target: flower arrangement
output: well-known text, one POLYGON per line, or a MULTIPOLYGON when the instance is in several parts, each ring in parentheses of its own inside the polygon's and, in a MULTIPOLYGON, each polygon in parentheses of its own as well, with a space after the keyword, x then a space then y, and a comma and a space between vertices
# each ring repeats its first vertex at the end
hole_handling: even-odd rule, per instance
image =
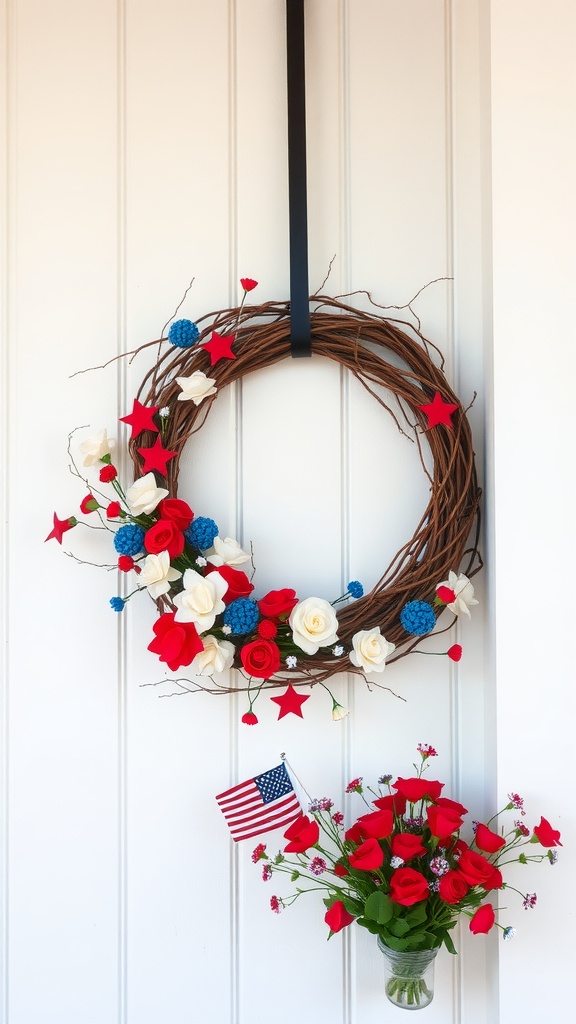
MULTIPOLYGON (((66 531, 99 518, 98 528, 110 533, 116 560, 104 566, 132 577, 136 586, 110 598, 111 609, 120 613, 136 592, 146 592, 156 602, 159 614, 147 646, 173 673, 186 668, 195 679, 175 679, 180 688, 219 692, 246 689, 249 705, 242 721, 256 725, 253 703, 264 687, 289 686, 281 696, 271 698, 279 705, 279 717, 292 712, 302 717, 302 705, 309 695, 296 693, 295 685, 320 683, 339 670, 365 675, 382 673, 388 663, 410 652, 436 628, 438 615, 446 608, 455 617, 469 614, 476 601, 469 575, 458 570, 479 501, 467 418, 424 347, 385 319, 357 313, 368 340, 389 346, 411 367, 404 377, 394 368, 394 389, 403 414, 409 402, 418 421, 417 444, 425 434, 435 457, 437 481, 418 531, 371 594, 365 594, 361 583, 352 580, 337 600, 299 594, 288 585, 257 596, 251 555, 234 537, 223 536, 213 518, 196 514, 177 492, 179 455, 221 389, 242 374, 289 355, 284 336, 289 323, 286 311, 272 303, 246 309, 244 300, 258 282, 242 278, 243 298, 238 309, 210 315, 207 328, 183 319, 173 322, 164 340, 170 346, 144 380, 154 384, 134 399, 132 411, 120 419, 131 431, 127 446, 135 467, 135 482, 124 487, 114 461, 116 442, 105 429, 81 442, 82 470, 69 450, 73 471, 89 488, 79 507, 83 517, 55 518, 49 537, 61 542, 66 531), (218 677, 233 666, 245 675, 245 687, 228 686, 218 677), (414 378, 417 367, 421 381, 416 389, 414 378)), ((358 325, 352 311, 331 300, 341 315, 314 313, 315 338, 337 332, 341 353, 346 337, 354 347, 353 374, 375 380, 380 363, 383 376, 393 368, 358 346, 358 325), (367 368, 362 367, 361 351, 366 353, 367 368)), ((452 644, 444 653, 456 662, 463 652, 460 644, 452 644)), ((347 713, 329 692, 335 720, 347 713)), ((475 544, 468 552, 468 574, 478 558, 475 544)))
MULTIPOLYGON (((253 850, 252 861, 262 865, 262 880, 267 881, 276 873, 288 873, 297 890, 288 897, 271 896, 270 907, 277 913, 294 903, 304 892, 322 892, 329 938, 355 921, 378 938, 380 946, 398 953, 439 949, 444 944, 451 953, 457 953, 450 933, 461 916, 468 918, 471 933, 488 933, 496 923, 507 940, 514 936, 515 928, 498 924, 489 894, 504 889, 519 893, 525 910, 536 906, 536 893, 523 893, 504 881, 503 868, 511 863, 556 862, 560 833, 544 818, 530 830, 521 819, 525 816, 522 797, 510 792, 506 806, 486 822, 473 822, 464 840, 461 835, 467 810, 461 803, 441 795, 445 784, 424 777, 430 758, 437 756, 433 747, 419 743, 420 762, 413 777, 381 776, 371 804, 366 798, 362 777, 351 780, 345 792, 360 794, 368 809, 345 831, 343 815, 328 798, 311 801, 308 814, 300 816, 283 834, 287 842, 283 851, 271 857, 262 843, 253 850), (501 814, 512 815, 514 820, 500 823, 501 814)), ((401 1003, 419 1003, 424 995, 416 978, 409 984, 404 977, 403 991, 394 993, 401 1003)), ((398 976, 390 983, 399 986, 398 976)))

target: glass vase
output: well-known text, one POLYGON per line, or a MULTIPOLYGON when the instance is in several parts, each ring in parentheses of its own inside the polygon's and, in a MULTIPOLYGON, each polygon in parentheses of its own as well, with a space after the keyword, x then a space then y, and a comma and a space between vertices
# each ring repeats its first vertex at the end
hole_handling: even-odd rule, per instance
POLYGON ((378 946, 384 955, 385 969, 385 990, 387 998, 394 1006, 408 1010, 422 1009, 431 1003, 434 993, 434 963, 438 949, 399 952, 391 949, 378 936, 378 946))

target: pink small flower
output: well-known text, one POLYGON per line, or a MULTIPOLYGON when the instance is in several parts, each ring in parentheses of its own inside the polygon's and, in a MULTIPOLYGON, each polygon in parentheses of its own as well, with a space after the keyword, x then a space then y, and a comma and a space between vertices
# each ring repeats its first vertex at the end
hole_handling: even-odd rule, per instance
POLYGON ((362 777, 357 777, 350 782, 346 788, 346 793, 349 794, 353 792, 362 793, 362 777))
POLYGON ((262 870, 262 881, 268 881, 272 876, 272 869, 269 863, 264 863, 262 870))
POLYGON ((524 804, 523 798, 516 793, 509 793, 508 798, 512 806, 519 810, 523 816, 525 815, 524 804))
POLYGON ((537 902, 537 893, 527 893, 523 901, 523 905, 524 909, 533 909, 537 902))
POLYGON ((266 856, 265 852, 266 850, 266 844, 258 844, 256 848, 253 851, 251 857, 253 863, 255 863, 266 856))
POLYGON ((343 824, 344 820, 344 816, 341 811, 340 813, 339 811, 334 813, 332 817, 335 824, 339 826, 343 824))
POLYGON ((277 914, 281 913, 282 905, 282 901, 275 895, 270 898, 270 906, 272 911, 277 914))
POLYGON ((327 866, 325 861, 321 857, 315 856, 310 864, 310 872, 316 876, 319 876, 325 872, 327 866))
POLYGON ((425 758, 437 756, 437 751, 431 745, 418 743, 417 750, 421 755, 424 760, 425 758))
POLYGON ((530 831, 528 827, 523 823, 519 820, 515 820, 514 825, 515 827, 521 835, 526 837, 530 835, 530 831))

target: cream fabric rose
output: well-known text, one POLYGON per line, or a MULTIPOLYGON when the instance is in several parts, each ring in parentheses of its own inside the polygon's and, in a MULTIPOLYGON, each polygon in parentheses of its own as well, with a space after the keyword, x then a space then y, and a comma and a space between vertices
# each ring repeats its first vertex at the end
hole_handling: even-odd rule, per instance
POLYGON ((212 564, 217 566, 222 565, 237 566, 242 564, 249 560, 250 555, 243 551, 238 542, 234 539, 227 537, 223 539, 218 536, 214 539, 213 552, 207 556, 208 561, 212 564))
POLYGON ((352 638, 353 649, 349 655, 351 663, 365 672, 381 672, 385 670, 386 659, 395 649, 395 644, 386 641, 379 627, 371 630, 363 630, 356 633, 352 638))
POLYGON ((191 673, 204 676, 208 676, 225 671, 231 666, 235 651, 233 644, 228 641, 220 641, 211 634, 201 638, 205 648, 195 656, 190 667, 191 673))
POLYGON ((183 392, 178 396, 178 401, 185 401, 192 400, 197 407, 205 397, 216 393, 215 379, 207 377, 205 373, 198 370, 193 373, 188 377, 177 377, 176 381, 183 392))
POLYGON ((448 609, 456 615, 464 614, 470 618, 470 614, 469 607, 478 605, 478 600, 474 598, 474 587, 466 575, 462 573, 458 574, 450 570, 448 579, 437 585, 439 587, 443 586, 452 590, 455 595, 455 600, 447 604, 448 609))
POLYGON ((337 632, 338 624, 336 615, 332 606, 326 600, 316 597, 310 597, 297 604, 292 611, 289 618, 289 623, 292 630, 294 643, 309 655, 315 654, 320 647, 328 647, 338 639, 337 632))
POLYGON ((228 582, 216 571, 205 578, 192 569, 187 569, 183 577, 184 591, 174 597, 174 603, 177 609, 175 616, 175 622, 194 622, 199 633, 204 632, 212 627, 217 616, 224 611, 225 606, 222 598, 228 589, 228 582))
POLYGON ((130 511, 134 517, 138 515, 151 513, 155 509, 161 500, 169 495, 169 491, 164 488, 157 488, 154 474, 150 472, 136 481, 126 492, 126 498, 130 511))
POLYGON ((156 599, 169 591, 171 582, 181 577, 182 573, 170 566, 170 559, 168 551, 164 551, 157 554, 150 554, 145 559, 139 579, 139 584, 147 587, 152 598, 156 599))
POLYGON ((116 445, 116 440, 112 438, 107 438, 107 430, 103 429, 99 434, 90 437, 81 442, 79 449, 84 458, 83 464, 85 467, 94 465, 100 461, 103 457, 110 454, 116 445))

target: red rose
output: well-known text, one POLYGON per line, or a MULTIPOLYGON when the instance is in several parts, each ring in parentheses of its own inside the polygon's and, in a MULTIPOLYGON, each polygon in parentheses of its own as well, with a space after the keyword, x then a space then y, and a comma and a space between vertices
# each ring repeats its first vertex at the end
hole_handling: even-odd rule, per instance
POLYGON ((380 810, 361 816, 357 823, 363 837, 379 839, 388 837, 392 833, 394 826, 394 817, 391 810, 387 809, 385 810, 380 810))
POLYGON ((280 652, 278 646, 272 641, 264 639, 257 639, 243 646, 240 650, 240 659, 245 670, 249 675, 257 678, 268 679, 280 668, 280 652))
POLYGON ((438 893, 441 899, 445 902, 452 905, 456 904, 462 900, 469 892, 470 886, 457 870, 452 870, 440 877, 438 893))
POLYGON ((409 867, 402 867, 393 872, 390 882, 390 900, 404 906, 410 906, 427 898, 429 894, 429 886, 424 876, 418 871, 409 867))
POLYGON ((501 836, 489 829, 486 825, 479 823, 476 829, 475 838, 476 844, 479 849, 487 853, 494 853, 506 845, 506 840, 501 836))
POLYGON ((427 808, 427 816, 428 824, 433 835, 440 839, 445 839, 457 831, 463 823, 463 819, 457 812, 450 808, 434 805, 427 808))
POLYGON ((398 833, 392 837, 391 846, 391 851, 393 856, 400 857, 403 861, 422 856, 426 853, 426 849, 421 841, 421 836, 409 833, 398 833))
POLYGON ((337 900, 330 908, 325 915, 324 919, 332 932, 337 932, 352 923, 356 918, 346 910, 342 901, 337 900))
POLYGON ((360 827, 359 822, 355 822, 345 833, 345 839, 352 842, 360 844, 364 840, 364 836, 362 832, 360 827))
POLYGON ((197 653, 203 651, 203 643, 193 623, 181 622, 175 622, 175 612, 162 614, 153 625, 155 638, 148 646, 148 650, 158 655, 161 661, 165 662, 172 671, 176 671, 180 667, 189 665, 197 653))
POLYGON ((242 723, 249 725, 253 725, 258 724, 258 720, 256 715, 250 711, 243 714, 241 719, 242 723))
POLYGON ((120 517, 121 508, 120 503, 116 501, 109 503, 107 508, 106 513, 108 519, 114 519, 120 517))
POLYGON ((168 551, 170 559, 177 557, 184 551, 184 536, 181 530, 178 529, 173 521, 165 519, 161 519, 146 531, 144 539, 144 545, 147 551, 152 554, 157 554, 163 551, 168 551))
POLYGON ((404 779, 400 776, 393 785, 397 792, 404 796, 409 803, 416 803, 424 798, 428 798, 435 801, 439 797, 444 784, 439 782, 422 778, 416 778, 404 779))
POLYGON ((298 602, 295 591, 291 589, 272 590, 257 602, 259 608, 262 615, 267 618, 277 619, 281 617, 287 617, 298 602))
POLYGON ((99 478, 101 482, 106 483, 113 481, 117 476, 117 469, 113 465, 109 464, 104 466, 100 469, 99 478))
POLYGON ((406 798, 399 793, 395 793, 374 800, 373 802, 376 807, 382 810, 389 809, 393 811, 398 816, 402 816, 405 812, 407 803, 406 798))
POLYGON ((440 797, 434 801, 438 807, 448 808, 455 811, 458 814, 463 816, 468 813, 468 809, 458 802, 446 797, 440 797))
POLYGON ((369 871, 378 869, 382 865, 384 857, 383 851, 376 838, 369 838, 359 846, 349 857, 350 864, 354 869, 369 871))
POLYGON ((183 531, 189 527, 194 517, 194 514, 189 506, 185 501, 175 498, 165 498, 159 502, 157 507, 160 518, 172 521, 178 529, 183 531))
POLYGON ((334 867, 333 873, 339 877, 346 877, 349 873, 348 869, 342 864, 336 863, 334 867))
POLYGON ((558 845, 562 846, 563 845, 560 841, 560 832, 553 829, 550 823, 545 818, 541 817, 539 825, 535 826, 533 831, 542 846, 547 847, 554 847, 558 845))
POLYGON ((489 904, 484 904, 477 909, 469 924, 470 929, 473 934, 486 933, 491 929, 495 921, 495 915, 493 907, 489 904))
POLYGON ((501 881, 501 873, 483 855, 469 849, 462 853, 458 863, 458 870, 471 886, 481 885, 485 888, 499 888, 498 881, 498 877, 501 881))
POLYGON ((215 566, 209 565, 206 570, 206 576, 212 572, 217 572, 225 579, 228 584, 228 589, 222 599, 226 605, 240 597, 248 597, 254 589, 247 576, 244 572, 236 569, 229 565, 215 566))
POLYGON ((440 841, 439 845, 442 847, 457 860, 458 860, 461 855, 464 851, 469 849, 468 845, 461 839, 456 839, 454 842, 454 837, 449 837, 446 839, 440 841))
POLYGON ((289 840, 288 844, 285 848, 285 852, 290 853, 303 853, 318 842, 319 838, 319 824, 314 820, 310 820, 307 815, 301 815, 291 824, 284 834, 284 838, 289 840))

